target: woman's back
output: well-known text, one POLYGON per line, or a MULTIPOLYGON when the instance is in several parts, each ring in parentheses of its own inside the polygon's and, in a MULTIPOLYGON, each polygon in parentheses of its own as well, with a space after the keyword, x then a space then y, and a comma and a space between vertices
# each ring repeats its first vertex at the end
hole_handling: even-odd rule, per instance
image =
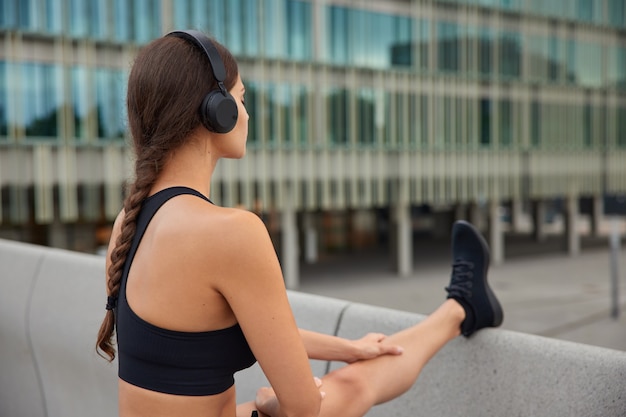
POLYGON ((211 280, 224 271, 216 261, 221 257, 219 239, 227 222, 222 216, 232 216, 232 210, 212 206, 202 195, 192 190, 178 187, 163 190, 146 199, 139 217, 135 241, 128 258, 132 261, 127 278, 126 269, 122 280, 117 311, 118 344, 120 367, 120 410, 123 415, 136 415, 131 410, 157 406, 153 411, 169 415, 182 412, 186 415, 204 415, 208 412, 218 415, 234 415, 233 373, 254 363, 254 358, 229 306, 211 280), (182 404, 172 394, 188 396, 182 404))

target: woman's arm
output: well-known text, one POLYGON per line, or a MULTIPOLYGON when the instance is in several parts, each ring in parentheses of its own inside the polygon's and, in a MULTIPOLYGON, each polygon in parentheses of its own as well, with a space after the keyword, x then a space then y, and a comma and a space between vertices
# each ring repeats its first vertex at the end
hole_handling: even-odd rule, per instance
POLYGON ((219 265, 211 265, 212 281, 232 310, 253 352, 272 387, 277 399, 272 409, 272 417, 294 416, 303 417, 313 417, 318 415, 321 402, 321 394, 314 381, 308 357, 289 304, 280 266, 265 226, 257 216, 246 211, 234 210, 222 221, 223 231, 220 235, 219 265))
POLYGON ((307 354, 310 359, 314 359, 334 361, 340 361, 351 363, 360 360, 371 359, 383 355, 398 355, 402 353, 402 347, 395 345, 386 343, 386 335, 379 333, 369 333, 362 338, 357 340, 351 340, 335 336, 328 335, 303 329, 299 329, 307 354))

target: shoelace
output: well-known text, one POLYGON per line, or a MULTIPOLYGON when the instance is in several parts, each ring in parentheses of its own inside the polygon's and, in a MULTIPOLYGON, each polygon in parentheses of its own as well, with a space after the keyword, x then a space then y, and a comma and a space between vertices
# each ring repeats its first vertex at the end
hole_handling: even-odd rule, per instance
POLYGON ((445 288, 448 293, 453 296, 471 298, 472 296, 472 290, 473 283, 471 280, 473 276, 474 263, 469 261, 457 260, 452 264, 452 275, 450 285, 445 288))

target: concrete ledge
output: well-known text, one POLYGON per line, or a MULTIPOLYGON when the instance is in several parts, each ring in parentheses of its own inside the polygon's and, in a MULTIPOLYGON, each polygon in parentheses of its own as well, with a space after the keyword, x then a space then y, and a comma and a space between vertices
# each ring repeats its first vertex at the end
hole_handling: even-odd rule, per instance
MULTIPOLYGON (((512 416, 626 416, 626 352, 619 351, 498 329, 486 329, 467 339, 460 337, 446 345, 427 365, 411 390, 398 399, 374 408, 367 416, 512 416)), ((389 334, 396 332, 424 318, 420 315, 354 303, 345 312, 337 335, 348 338, 357 338, 367 328, 389 334)), ((333 364, 332 369, 336 369, 344 364, 333 364)))
MULTIPOLYGON (((0 240, 0 263, 2 267, 0 303, 0 416, 48 417, 109 416, 117 414, 117 366, 98 357, 94 350, 95 339, 104 311, 104 259, 100 257, 0 240)), ((626 352, 612 350, 507 331, 490 329, 482 331, 469 340, 459 338, 448 344, 426 367, 415 386, 401 398, 374 408, 368 416, 492 416, 515 415, 546 417, 575 415, 606 417, 626 415, 626 352)), ((392 333, 422 320, 425 316, 290 291, 288 295, 300 327, 350 338, 357 338, 369 331, 392 333)), ((236 375, 239 401, 252 400, 258 386, 268 384, 257 365, 236 375)), ((312 361, 313 373, 320 375, 343 364, 312 361)))

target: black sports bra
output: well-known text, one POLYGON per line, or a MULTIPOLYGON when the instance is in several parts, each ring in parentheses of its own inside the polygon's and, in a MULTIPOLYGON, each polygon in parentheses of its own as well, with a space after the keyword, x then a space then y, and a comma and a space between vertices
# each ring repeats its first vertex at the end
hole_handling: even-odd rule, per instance
POLYGON ((137 229, 124 267, 116 311, 116 321, 119 368, 119 377, 128 383, 150 390, 172 394, 194 396, 212 395, 223 392, 234 384, 233 374, 254 364, 256 360, 238 324, 228 328, 213 331, 199 332, 183 332, 160 328, 145 321, 132 311, 126 300, 126 285, 131 264, 146 229, 153 216, 163 204, 171 198, 183 194, 191 194, 211 202, 204 195, 192 189, 184 187, 172 187, 156 193, 144 201, 137 222, 137 229))

